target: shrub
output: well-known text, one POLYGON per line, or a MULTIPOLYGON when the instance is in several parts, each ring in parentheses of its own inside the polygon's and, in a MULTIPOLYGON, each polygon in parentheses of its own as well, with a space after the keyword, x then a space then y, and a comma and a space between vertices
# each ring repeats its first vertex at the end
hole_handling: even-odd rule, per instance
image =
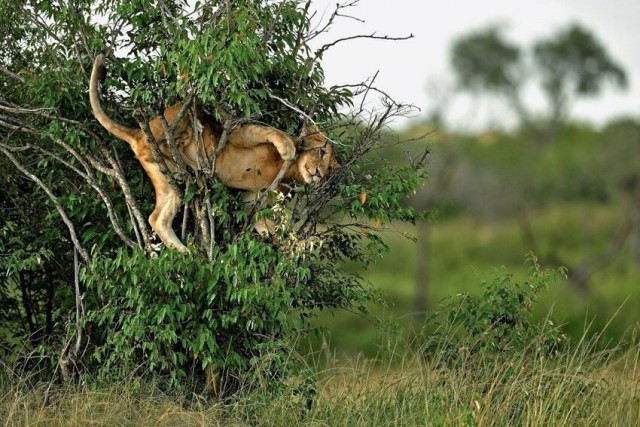
POLYGON ((444 299, 425 321, 426 327, 435 327, 435 332, 427 337, 423 350, 428 354, 437 354, 444 363, 462 364, 491 358, 507 357, 514 352, 536 356, 550 356, 561 346, 565 339, 559 327, 549 318, 537 322, 533 320, 532 311, 540 293, 556 280, 556 274, 565 275, 566 271, 563 267, 555 271, 542 269, 534 256, 530 255, 528 259, 531 264, 528 279, 522 283, 515 282, 513 276, 503 269, 495 270, 492 278, 481 283, 482 293, 476 296, 465 293, 444 299))
MULTIPOLYGON (((401 166, 381 165, 377 149, 393 143, 382 138, 389 120, 406 112, 408 108, 384 96, 379 108, 370 111, 368 95, 385 94, 370 83, 326 87, 321 59, 334 42, 312 49, 311 42, 345 14, 341 4, 322 23, 313 23, 311 6, 294 0, 257 0, 238 2, 128 1, 80 0, 71 8, 44 1, 30 7, 17 0, 8 0, 1 5, 0 22, 11 50, 0 59, 0 81, 7 118, 0 121, 2 161, 19 171, 8 183, 20 209, 49 209, 37 227, 54 231, 35 239, 25 232, 1 250, 30 249, 6 261, 11 280, 0 289, 0 300, 16 302, 16 293, 53 277, 32 262, 41 247, 55 246, 64 268, 54 291, 61 301, 37 295, 37 306, 56 303, 45 339, 35 342, 52 367, 61 366, 66 379, 104 375, 154 374, 171 387, 186 377, 202 380, 202 372, 213 367, 228 392, 267 379, 277 386, 295 364, 288 347, 294 334, 305 330, 307 318, 320 309, 361 309, 374 294, 358 275, 339 269, 344 259, 367 263, 377 259, 386 247, 377 234, 390 221, 414 222, 421 216, 402 202, 424 182, 423 159, 401 166), (342 168, 321 184, 270 195, 278 199, 272 208, 247 208, 238 195, 225 189, 211 170, 185 170, 165 176, 183 193, 182 233, 192 252, 186 256, 155 246, 146 220, 153 197, 130 148, 116 141, 93 119, 86 94, 92 61, 100 51, 110 58, 104 106, 118 122, 145 127, 150 118, 177 102, 194 103, 221 122, 225 131, 240 123, 267 123, 296 136, 306 120, 313 119, 333 142, 342 168), (278 228, 272 239, 267 241, 252 231, 256 219, 269 216, 278 228), (38 282, 16 273, 21 265, 38 270, 38 282), (45 194, 44 203, 33 203, 30 193, 45 194), (29 177, 28 191, 19 192, 24 176, 29 177)), ((7 346, 9 353, 21 351, 14 346, 7 346)), ((15 309, 12 321, 22 313, 15 309)))

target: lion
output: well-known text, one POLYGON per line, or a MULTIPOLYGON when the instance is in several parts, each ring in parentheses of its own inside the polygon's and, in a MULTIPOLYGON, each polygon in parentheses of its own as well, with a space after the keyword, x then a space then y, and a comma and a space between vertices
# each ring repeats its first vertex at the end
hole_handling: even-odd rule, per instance
MULTIPOLYGON (((273 127, 251 124, 239 125, 228 134, 227 143, 216 158, 215 173, 225 186, 246 192, 243 199, 248 200, 271 185, 286 161, 293 162, 282 178, 282 183, 294 183, 313 184, 318 183, 339 167, 331 141, 313 125, 304 127, 299 140, 273 127)), ((155 192, 155 207, 148 219, 151 227, 165 245, 183 252, 188 250, 172 230, 172 222, 182 203, 181 195, 172 187, 154 158, 151 146, 143 130, 130 128, 115 122, 103 111, 98 91, 100 76, 105 70, 105 57, 99 54, 94 61, 90 81, 89 94, 92 111, 99 123, 112 135, 128 143, 151 181, 155 192)), ((175 127, 174 140, 185 165, 196 170, 200 169, 202 156, 212 157, 221 139, 223 128, 222 124, 198 109, 196 116, 202 126, 197 142, 194 137, 193 125, 189 113, 185 115, 175 127)), ((178 170, 169 147, 161 119, 157 117, 149 121, 149 129, 171 171, 178 170)), ((167 108, 163 114, 170 125, 183 106, 179 103, 167 108)), ((256 229, 263 234, 268 232, 263 225, 261 230, 256 223, 256 229)))

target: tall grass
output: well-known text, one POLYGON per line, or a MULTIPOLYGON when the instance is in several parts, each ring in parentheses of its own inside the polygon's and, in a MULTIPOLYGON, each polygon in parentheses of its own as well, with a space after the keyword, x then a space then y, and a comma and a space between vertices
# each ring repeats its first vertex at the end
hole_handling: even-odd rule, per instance
POLYGON ((585 331, 580 339, 572 343, 552 321, 550 315, 541 319, 532 315, 539 297, 564 269, 554 271, 541 268, 533 254, 528 256, 530 266, 527 279, 518 279, 503 269, 495 270, 490 279, 482 282, 480 295, 462 294, 444 300, 427 320, 422 333, 403 338, 402 330, 388 328, 375 358, 356 357, 340 361, 325 346, 308 357, 300 378, 289 378, 286 387, 275 387, 266 379, 263 386, 231 396, 223 402, 211 396, 195 393, 186 386, 164 393, 152 379, 137 376, 126 382, 63 386, 55 384, 31 384, 30 378, 13 374, 7 368, 0 378, 0 418, 7 425, 252 425, 334 425, 338 426, 439 425, 640 425, 640 343, 637 338, 615 345, 605 341, 605 334, 585 331))
POLYGON ((317 393, 311 405, 292 389, 276 395, 257 390, 226 403, 202 396, 160 392, 152 383, 145 383, 139 380, 105 386, 64 386, 52 384, 29 385, 25 379, 3 374, 0 385, 0 419, 4 425, 141 425, 179 426, 252 425, 385 425, 640 425, 640 346, 636 344, 599 351, 597 341, 585 339, 553 356, 530 358, 527 352, 513 352, 501 358, 489 357, 485 354, 470 355, 455 364, 442 363, 448 355, 443 351, 428 355, 416 350, 384 356, 387 362, 359 357, 346 362, 330 362, 317 373, 317 393))
POLYGON ((323 397, 314 411, 315 420, 336 425, 444 425, 637 425, 640 421, 640 394, 638 390, 638 347, 614 358, 612 351, 591 353, 586 345, 581 348, 564 354, 554 360, 548 359, 531 360, 516 353, 500 363, 490 360, 471 360, 456 369, 437 368, 435 363, 413 358, 407 359, 399 369, 391 369, 378 373, 364 365, 356 366, 342 375, 331 376, 323 385, 323 397))

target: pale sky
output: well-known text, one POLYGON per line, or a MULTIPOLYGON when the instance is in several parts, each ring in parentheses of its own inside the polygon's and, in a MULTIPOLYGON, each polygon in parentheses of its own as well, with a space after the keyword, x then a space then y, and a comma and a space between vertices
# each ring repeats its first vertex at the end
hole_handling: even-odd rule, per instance
MULTIPOLYGON (((517 43, 523 48, 531 46, 533 40, 547 37, 573 22, 579 23, 592 31, 596 38, 603 43, 610 54, 626 70, 629 84, 625 92, 608 85, 598 98, 579 99, 572 107, 572 117, 584 119, 600 125, 615 117, 624 116, 640 117, 640 0, 451 0, 447 1, 415 0, 362 0, 351 11, 352 15, 365 20, 365 24, 351 20, 337 21, 330 34, 331 38, 375 32, 379 35, 402 36, 412 33, 415 37, 411 40, 398 42, 369 40, 348 41, 334 47, 325 54, 323 63, 327 85, 359 82, 379 71, 378 86, 400 101, 417 105, 425 115, 432 104, 446 102, 446 122, 452 129, 473 130, 491 125, 508 126, 513 123, 513 117, 502 103, 489 99, 474 99, 461 95, 442 97, 448 82, 453 83, 449 62, 449 51, 453 38, 494 23, 503 26, 505 37, 517 43)), ((535 110, 544 111, 544 103, 532 84, 527 91, 526 102, 535 110)), ((320 11, 329 14, 337 0, 315 0, 314 5, 320 11)))

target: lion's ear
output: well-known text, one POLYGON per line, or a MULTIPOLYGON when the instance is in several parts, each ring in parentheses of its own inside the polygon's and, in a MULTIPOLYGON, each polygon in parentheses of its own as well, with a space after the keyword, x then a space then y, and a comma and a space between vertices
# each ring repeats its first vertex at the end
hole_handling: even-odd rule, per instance
POLYGON ((310 123, 308 119, 305 119, 302 129, 301 133, 303 136, 307 136, 313 134, 320 133, 319 129, 316 124, 312 123, 310 123))

